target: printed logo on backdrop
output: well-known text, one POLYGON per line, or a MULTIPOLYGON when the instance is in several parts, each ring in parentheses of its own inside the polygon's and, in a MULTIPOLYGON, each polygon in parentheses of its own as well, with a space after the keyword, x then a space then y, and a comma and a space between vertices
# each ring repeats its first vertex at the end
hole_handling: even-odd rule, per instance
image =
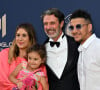
POLYGON ((2 38, 6 36, 6 14, 4 14, 0 19, 0 30, 2 33, 2 38))
MULTIPOLYGON (((2 39, 7 36, 5 35, 7 34, 6 31, 6 17, 7 17, 5 13, 1 18, 0 16, 0 31, 2 39)), ((9 42, 7 43, 8 42, 1 40, 4 42, 0 42, 0 51, 5 48, 8 48, 12 43, 13 42, 9 42)))
POLYGON ((69 29, 68 30, 70 20, 70 16, 73 14, 70 14, 66 16, 65 19, 66 26, 65 27, 65 33, 70 36, 72 36, 72 35, 69 29))

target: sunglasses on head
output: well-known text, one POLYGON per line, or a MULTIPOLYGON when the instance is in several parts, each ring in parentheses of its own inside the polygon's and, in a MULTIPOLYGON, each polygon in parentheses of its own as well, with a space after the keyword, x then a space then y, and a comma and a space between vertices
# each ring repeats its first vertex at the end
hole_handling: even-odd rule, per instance
POLYGON ((89 25, 87 24, 78 24, 75 26, 71 25, 68 27, 70 31, 71 29, 71 31, 75 29, 73 28, 76 28, 76 30, 80 30, 84 25, 89 25))

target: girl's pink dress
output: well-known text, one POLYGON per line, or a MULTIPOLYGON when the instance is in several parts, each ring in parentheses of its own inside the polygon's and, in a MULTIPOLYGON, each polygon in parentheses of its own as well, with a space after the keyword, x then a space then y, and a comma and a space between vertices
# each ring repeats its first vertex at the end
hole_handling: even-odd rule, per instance
MULTIPOLYGON (((0 52, 0 90, 12 90, 12 88, 16 86, 16 85, 9 81, 8 77, 13 70, 15 69, 18 64, 22 63, 22 61, 27 61, 23 58, 18 57, 16 60, 17 61, 14 61, 10 64, 8 64, 8 56, 9 48, 5 49, 0 52)), ((44 73, 46 76, 47 77, 46 69, 43 65, 43 67, 41 67, 41 69, 44 73)), ((40 86, 41 88, 41 85, 40 86)), ((40 88, 40 90, 41 90, 41 89, 40 88)))
POLYGON ((27 61, 23 58, 18 57, 16 60, 17 61, 14 61, 10 64, 8 64, 8 56, 9 48, 6 49, 2 50, 0 53, 0 90, 12 90, 12 89, 15 85, 11 82, 8 80, 8 77, 11 72, 15 69, 15 67, 23 61, 27 61))
POLYGON ((23 82, 23 85, 21 89, 19 90, 26 90, 24 89, 28 87, 30 89, 28 90, 32 90, 32 86, 36 86, 37 88, 37 82, 39 83, 38 87, 38 89, 36 90, 43 90, 42 87, 41 83, 39 82, 38 81, 37 77, 35 76, 37 75, 42 76, 46 76, 46 71, 45 73, 43 69, 45 69, 45 66, 43 65, 38 69, 32 72, 31 72, 26 69, 27 63, 25 60, 24 62, 22 62, 23 69, 20 71, 17 77, 17 78, 23 82))

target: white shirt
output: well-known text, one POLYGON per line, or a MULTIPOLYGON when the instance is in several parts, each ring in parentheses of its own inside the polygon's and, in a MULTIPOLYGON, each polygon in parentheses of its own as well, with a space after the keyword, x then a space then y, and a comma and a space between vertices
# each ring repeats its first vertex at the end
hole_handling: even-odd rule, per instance
MULTIPOLYGON (((47 64, 56 75, 59 79, 60 79, 64 69, 65 65, 67 61, 67 52, 68 54, 67 50, 68 52, 67 47, 67 42, 66 37, 65 35, 62 39, 63 34, 62 32, 62 34, 58 40, 60 42, 60 46, 58 48, 55 44, 54 47, 52 47, 50 46, 50 42, 49 42, 46 44, 47 54, 47 64)), ((52 39, 49 39, 49 41, 53 41, 52 39)))
POLYGON ((78 49, 80 53, 79 55, 78 66, 78 77, 80 85, 80 90, 100 90, 100 39, 98 39, 95 35, 94 33, 93 35, 89 37, 83 45, 80 45, 78 49))

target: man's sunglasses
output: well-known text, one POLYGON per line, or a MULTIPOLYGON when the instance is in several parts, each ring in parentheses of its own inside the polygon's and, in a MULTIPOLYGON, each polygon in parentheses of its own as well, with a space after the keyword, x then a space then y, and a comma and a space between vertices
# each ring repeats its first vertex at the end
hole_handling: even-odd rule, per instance
POLYGON ((74 30, 75 27, 77 29, 75 30, 79 30, 85 25, 89 25, 87 24, 78 24, 75 26, 71 25, 68 27, 70 31, 74 30))

